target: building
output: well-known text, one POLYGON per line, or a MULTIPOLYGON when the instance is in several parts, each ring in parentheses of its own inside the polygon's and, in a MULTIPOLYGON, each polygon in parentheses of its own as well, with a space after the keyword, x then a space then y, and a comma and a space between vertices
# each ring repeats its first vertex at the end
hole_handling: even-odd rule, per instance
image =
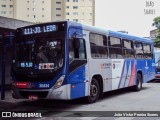
POLYGON ((14 17, 13 14, 14 16, 13 11, 14 11, 13 6, 13 2, 15 1, 11 0, 0 0, 0 16, 8 17, 9 18, 13 18, 14 17))
MULTIPOLYGON (((151 30, 150 33, 150 38, 154 41, 157 36, 158 36, 158 29, 153 29, 155 30, 151 30)), ((154 47, 154 49, 155 51, 160 50, 160 47, 154 47)))
POLYGON ((150 36, 153 40, 154 39, 158 36, 158 29, 153 29, 155 30, 150 31, 150 36))
POLYGON ((91 25, 95 25, 95 0, 52 0, 52 20, 57 20, 64 19, 72 21, 79 22, 91 25))
POLYGON ((37 23, 44 22, 48 22, 60 20, 67 20, 79 22, 91 25, 94 25, 95 23, 95 0, 0 0, 0 16, 2 16, 17 19, 32 22, 37 23))
POLYGON ((123 33, 128 34, 128 31, 122 30, 116 32, 120 32, 123 33))
POLYGON ((13 0, 14 2, 14 18, 17 19, 31 22, 38 23, 43 22, 47 22, 51 21, 51 0, 13 0))

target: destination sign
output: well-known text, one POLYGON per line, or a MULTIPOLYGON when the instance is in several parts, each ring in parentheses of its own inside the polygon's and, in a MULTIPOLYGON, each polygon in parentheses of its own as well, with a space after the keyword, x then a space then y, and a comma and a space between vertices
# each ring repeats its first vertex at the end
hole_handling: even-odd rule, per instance
POLYGON ((56 25, 46 25, 42 26, 36 26, 25 28, 23 29, 23 33, 24 35, 28 35, 42 33, 53 32, 58 30, 58 26, 56 25))

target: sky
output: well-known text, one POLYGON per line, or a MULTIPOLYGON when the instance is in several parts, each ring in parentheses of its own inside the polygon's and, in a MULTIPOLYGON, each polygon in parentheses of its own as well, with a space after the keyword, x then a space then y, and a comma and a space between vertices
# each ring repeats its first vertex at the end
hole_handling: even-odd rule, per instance
POLYGON ((141 37, 149 37, 150 35, 150 31, 156 28, 152 26, 153 20, 155 17, 160 16, 160 0, 95 0, 95 26, 103 28, 109 30, 118 31, 125 30, 123 31, 128 31, 128 34, 135 35, 141 37), (156 11, 152 14, 146 14, 146 11, 148 11, 151 10, 156 11), (147 2, 152 3, 147 6, 146 7, 146 2, 149 3, 147 2))

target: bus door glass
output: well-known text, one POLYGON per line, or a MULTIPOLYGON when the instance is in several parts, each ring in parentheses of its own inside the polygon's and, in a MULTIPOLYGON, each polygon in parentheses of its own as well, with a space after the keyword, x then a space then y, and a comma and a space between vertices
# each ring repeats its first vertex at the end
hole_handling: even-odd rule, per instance
MULTIPOLYGON (((71 83, 82 82, 85 80, 85 64, 87 63, 86 50, 85 40, 83 38, 79 38, 75 36, 70 36, 69 39, 69 45, 68 43, 69 51, 69 55, 68 53, 69 61, 69 74, 70 74, 69 78, 71 83)), ((71 28, 70 30, 72 30, 71 28)))
POLYGON ((153 61, 152 58, 151 45, 147 44, 148 43, 143 43, 144 59, 145 59, 145 69, 146 79, 150 79, 151 75, 150 77, 150 72, 152 71, 151 67, 152 69, 152 65, 153 61))

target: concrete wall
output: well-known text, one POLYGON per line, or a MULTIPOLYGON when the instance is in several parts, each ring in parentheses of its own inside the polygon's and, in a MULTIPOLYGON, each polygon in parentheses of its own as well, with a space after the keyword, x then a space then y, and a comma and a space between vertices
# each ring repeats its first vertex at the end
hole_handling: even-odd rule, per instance
MULTIPOLYGON (((10 18, 2 17, 0 15, 0 27, 2 28, 6 28, 14 30, 18 28, 19 27, 21 27, 33 24, 33 23, 19 20, 14 19, 10 18)), ((0 30, 0 32, 1 32, 1 31, 0 30)))

